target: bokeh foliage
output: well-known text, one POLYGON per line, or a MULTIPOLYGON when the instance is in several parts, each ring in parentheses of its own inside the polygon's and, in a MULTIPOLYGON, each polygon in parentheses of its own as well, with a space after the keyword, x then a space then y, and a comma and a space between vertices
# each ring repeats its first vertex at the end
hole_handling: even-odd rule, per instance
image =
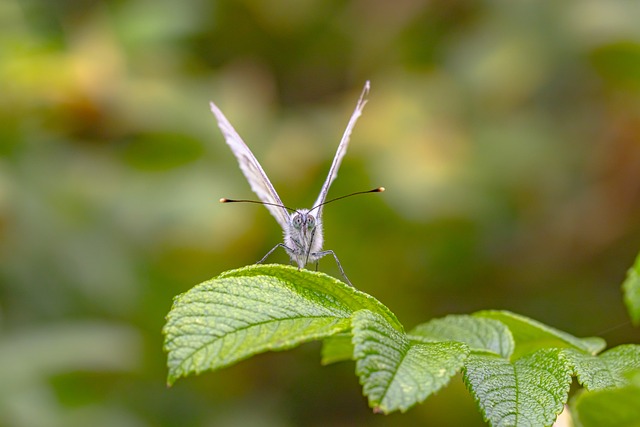
MULTIPOLYGON (((640 245, 640 5, 626 1, 349 1, 163 1, 137 0, 89 1, 4 0, 0 5, 0 379, 0 424, 9 426, 402 425, 481 425, 480 419, 460 380, 410 413, 386 417, 371 415, 349 364, 319 367, 316 347, 258 357, 232 368, 165 387, 166 370, 160 331, 173 296, 223 271, 254 262, 281 239, 277 224, 262 207, 217 204, 219 197, 253 197, 208 110, 208 100, 215 100, 261 161, 286 204, 302 207, 314 201, 363 82, 370 78, 373 90, 330 196, 385 185, 387 193, 343 201, 325 209, 326 247, 335 250, 352 282, 388 305, 406 326, 437 316, 494 308, 511 309, 579 336, 601 335, 612 345, 638 341, 638 332, 627 325, 619 286, 640 245)), ((333 263, 324 261, 321 270, 338 275, 333 263)))

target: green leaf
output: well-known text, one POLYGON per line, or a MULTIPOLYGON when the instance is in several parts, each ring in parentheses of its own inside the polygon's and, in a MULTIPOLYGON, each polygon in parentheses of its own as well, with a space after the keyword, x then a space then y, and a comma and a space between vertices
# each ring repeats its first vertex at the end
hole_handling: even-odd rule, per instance
POLYGON ((628 383, 640 388, 640 369, 636 369, 626 373, 625 376, 628 380, 630 382, 628 383))
POLYGON ((339 332, 347 331, 351 326, 350 316, 356 311, 366 309, 379 313, 393 329, 402 330, 402 326, 391 312, 374 298, 324 274, 282 265, 254 265, 224 273, 216 278, 207 281, 176 297, 163 331, 165 335, 165 349, 168 353, 168 383, 172 384, 179 377, 227 366, 267 350, 275 351, 288 349, 307 341, 325 338, 339 332))
POLYGON ((354 348, 352 342, 352 335, 349 333, 338 333, 323 340, 321 363, 324 365, 353 359, 353 354, 354 348))
POLYGON ((465 343, 473 351, 489 351, 507 358, 511 356, 515 345, 512 334, 504 324, 497 320, 466 315, 450 315, 443 318, 435 319, 415 327, 408 335, 434 341, 457 341, 465 343))
POLYGON ((571 381, 571 371, 559 349, 543 349, 512 362, 500 357, 488 354, 471 354, 467 360, 463 373, 464 381, 475 398, 486 421, 495 426, 550 426, 562 410, 567 397, 571 381))
POLYGON ((634 385, 629 385, 624 387, 620 388, 602 390, 591 392, 584 390, 573 399, 571 403, 571 411, 576 427, 640 427, 640 388, 634 385))
POLYGON ((412 340, 401 331, 394 327, 382 316, 367 309, 354 313, 352 324, 354 355, 356 359, 356 371, 371 406, 377 411, 387 413, 398 410, 403 412, 412 406, 422 401, 448 383, 450 379, 462 366, 469 352, 466 345, 456 342, 425 342, 412 340))
POLYGON ((604 348, 607 344, 599 337, 579 338, 524 316, 507 311, 500 311, 488 310, 474 313, 473 316, 498 320, 506 325, 513 335, 515 342, 515 350, 512 357, 514 359, 518 358, 544 348, 573 348, 591 354, 596 354, 604 348))
POLYGON ((605 352, 598 356, 589 355, 572 350, 566 350, 565 353, 569 363, 573 368, 580 384, 590 391, 601 389, 616 387, 620 387, 630 384, 626 374, 635 369, 640 369, 640 345, 627 344, 616 347, 605 352))
POLYGON ((624 301, 627 307, 627 309, 634 325, 637 326, 640 324, 640 253, 635 261, 634 266, 628 270, 626 278, 622 286, 624 294, 624 301))

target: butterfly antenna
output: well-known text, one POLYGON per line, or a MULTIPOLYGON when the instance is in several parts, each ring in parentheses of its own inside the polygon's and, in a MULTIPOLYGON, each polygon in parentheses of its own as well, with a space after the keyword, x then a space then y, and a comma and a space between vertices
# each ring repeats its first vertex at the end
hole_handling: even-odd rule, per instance
POLYGON ((327 201, 325 201, 317 205, 310 209, 311 211, 317 208, 341 199, 342 199, 356 195, 363 194, 384 192, 386 188, 382 187, 377 188, 365 191, 356 192, 345 195, 331 199, 327 201))
POLYGON ((222 198, 218 200, 221 203, 250 203, 263 205, 267 205, 279 207, 286 209, 291 212, 295 212, 296 210, 280 204, 266 202, 253 200, 243 199, 234 199, 222 198))

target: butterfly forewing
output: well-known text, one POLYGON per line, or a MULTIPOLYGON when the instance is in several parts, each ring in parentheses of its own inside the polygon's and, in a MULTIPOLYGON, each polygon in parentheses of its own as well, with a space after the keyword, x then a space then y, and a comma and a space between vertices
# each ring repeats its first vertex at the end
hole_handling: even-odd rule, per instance
POLYGON ((346 153, 352 131, 367 101, 366 98, 370 89, 370 84, 367 80, 354 111, 351 116, 342 138, 335 155, 327 177, 321 189, 319 196, 313 206, 312 213, 319 219, 321 219, 323 206, 321 205, 325 202, 330 186, 336 177, 343 158, 346 153))
POLYGON ((276 219, 282 228, 285 229, 289 226, 289 213, 284 207, 276 191, 259 163, 253 154, 218 107, 212 102, 210 102, 211 110, 218 121, 218 125, 224 136, 226 141, 236 158, 242 171, 249 183, 251 188, 262 202, 279 205, 275 206, 267 204, 265 206, 276 219))

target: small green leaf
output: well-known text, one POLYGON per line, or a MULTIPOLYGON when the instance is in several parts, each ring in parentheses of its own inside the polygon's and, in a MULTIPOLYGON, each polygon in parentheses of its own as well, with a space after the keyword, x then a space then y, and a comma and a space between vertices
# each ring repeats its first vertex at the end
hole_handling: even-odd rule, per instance
POLYGON ((353 354, 354 348, 352 342, 352 335, 349 333, 339 333, 323 339, 321 364, 325 365, 353 359, 353 354))
POLYGON ((450 315, 443 318, 435 319, 415 327, 408 335, 415 336, 428 340, 439 341, 458 341, 467 344, 471 351, 490 351, 508 359, 514 350, 514 342, 512 334, 504 324, 497 320, 464 315, 450 315))
POLYGON ((574 350, 564 350, 569 363, 573 368, 580 384, 590 391, 615 387, 621 387, 629 384, 629 381, 625 374, 635 369, 640 369, 640 345, 636 345, 629 344, 619 346, 611 349, 597 356, 590 355, 578 352, 574 350))
POLYGON ((559 349, 543 349, 512 362, 500 357, 488 354, 471 354, 467 360, 463 373, 464 381, 476 400, 485 420, 496 426, 550 426, 562 410, 567 397, 571 381, 571 372, 564 359, 563 355, 559 349))
POLYGON ((307 341, 324 338, 351 328, 350 316, 357 310, 366 309, 374 311, 384 318, 394 328, 402 331, 402 326, 388 309, 372 297, 324 274, 282 265, 255 265, 224 273, 215 278, 196 286, 175 299, 164 328, 165 340, 165 349, 168 353, 168 384, 172 383, 179 377, 227 366, 256 354, 269 350, 275 351, 288 349, 307 341))
POLYGON ((377 411, 387 413, 398 410, 403 412, 412 406, 422 401, 448 383, 450 379, 462 366, 469 352, 466 345, 456 342, 425 342, 412 340, 403 332, 396 329, 383 317, 368 310, 362 310, 354 314, 352 324, 354 355, 356 359, 356 371, 371 406, 377 411))
POLYGON ((601 338, 593 337, 585 338, 581 339, 532 319, 507 311, 498 311, 488 310, 474 313, 473 316, 498 320, 506 325, 513 335, 516 346, 512 359, 516 359, 523 356, 544 348, 574 348, 590 354, 596 354, 604 348, 607 344, 601 338))
POLYGON ((577 395, 571 402, 571 410, 574 422, 577 427, 606 427, 610 426, 621 427, 636 427, 640 426, 640 388, 634 385, 629 385, 621 388, 608 389, 595 391, 591 392, 584 390, 577 395))
POLYGON ((627 309, 634 325, 636 326, 640 325, 640 255, 638 255, 632 268, 628 270, 626 278, 622 286, 624 294, 624 301, 627 307, 627 309))

